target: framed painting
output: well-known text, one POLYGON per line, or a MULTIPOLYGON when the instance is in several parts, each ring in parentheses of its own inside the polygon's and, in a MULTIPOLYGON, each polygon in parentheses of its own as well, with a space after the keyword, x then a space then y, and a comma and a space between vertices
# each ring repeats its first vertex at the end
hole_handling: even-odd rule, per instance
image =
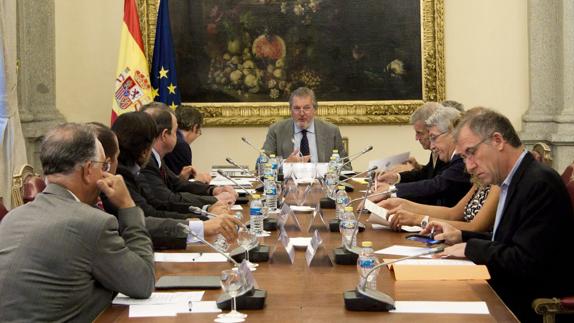
MULTIPOLYGON (((337 124, 374 124, 405 123, 416 107, 426 101, 442 101, 445 95, 443 33, 444 25, 443 0, 171 0, 169 4, 179 87, 184 105, 198 108, 204 114, 206 126, 253 126, 268 125, 289 115, 288 99, 291 91, 301 85, 314 89, 319 103, 318 115, 337 124)), ((158 5, 157 0, 138 0, 138 5, 147 55, 151 59, 155 34, 155 17, 158 5)))

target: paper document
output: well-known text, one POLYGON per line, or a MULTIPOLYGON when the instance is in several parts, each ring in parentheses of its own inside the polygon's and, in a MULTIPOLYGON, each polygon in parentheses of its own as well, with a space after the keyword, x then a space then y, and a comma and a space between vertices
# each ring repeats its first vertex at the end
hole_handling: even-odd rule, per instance
POLYGON ((469 260, 453 259, 441 259, 435 258, 437 259, 408 259, 396 264, 396 265, 407 266, 476 266, 476 264, 469 260))
POLYGON ((196 313, 218 313, 223 311, 217 307, 217 303, 214 301, 201 301, 197 302, 195 301, 188 305, 188 310, 191 309, 189 312, 196 313))
POLYGON ((154 258, 155 262, 227 262, 227 259, 223 255, 216 253, 159 253, 154 253, 154 258))
POLYGON ((367 179, 366 177, 355 177, 350 180, 360 184, 368 184, 367 179))
MULTIPOLYGON (((467 260, 451 259, 409 259, 389 265, 394 273, 396 281, 407 280, 484 280, 491 279, 488 270, 485 265, 477 265, 472 262, 467 260)), ((392 259, 383 259, 385 263, 392 259)))
MULTIPOLYGON (((377 254, 398 255, 399 256, 413 256, 426 252, 427 252, 434 248, 413 247, 409 246, 393 245, 395 246, 388 247, 374 252, 377 254)), ((430 254, 426 256, 422 256, 425 257, 430 258, 430 254)))
POLYGON ((306 206, 290 205, 291 210, 295 212, 311 212, 315 210, 315 208, 310 206, 306 206))
POLYGON ((299 248, 297 247, 306 248, 310 243, 312 238, 310 237, 292 237, 294 238, 290 238, 290 242, 293 246, 299 248))
MULTIPOLYGON (((365 208, 371 212, 371 214, 368 221, 374 224, 382 225, 390 229, 389 225, 390 225, 388 213, 386 209, 367 199, 365 203, 365 208)), ((409 226, 403 225, 400 230, 407 232, 419 232, 423 229, 419 226, 409 226)))
POLYGON ((463 314, 489 314, 488 308, 485 302, 455 302, 433 301, 395 301, 396 310, 390 310, 391 313, 440 313, 463 314))
POLYGON ((178 312, 184 311, 184 309, 188 308, 187 303, 177 303, 175 304, 170 304, 148 305, 130 305, 129 310, 129 317, 157 317, 176 316, 178 312))
POLYGON ((406 152, 399 154, 395 155, 385 158, 382 159, 369 161, 368 169, 374 166, 378 167, 377 171, 383 171, 395 165, 401 164, 409 160, 410 152, 406 152))
POLYGON ((210 183, 212 185, 220 186, 225 185, 235 186, 240 185, 249 188, 251 188, 252 184, 251 183, 257 180, 253 178, 234 178, 235 183, 232 181, 224 177, 220 176, 217 177, 213 178, 210 183))
POLYGON ((169 304, 193 301, 199 301, 203 298, 204 291, 197 291, 195 292, 155 292, 147 299, 136 299, 132 298, 120 293, 113 300, 112 304, 121 305, 148 305, 169 304))

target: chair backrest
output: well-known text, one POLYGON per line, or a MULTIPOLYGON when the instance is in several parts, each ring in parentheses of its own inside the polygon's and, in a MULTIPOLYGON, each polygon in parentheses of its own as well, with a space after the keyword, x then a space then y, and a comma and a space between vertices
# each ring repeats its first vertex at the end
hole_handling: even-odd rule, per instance
POLYGON ((562 174, 561 177, 566 186, 570 196, 573 207, 574 205, 574 180, 573 176, 574 168, 574 161, 573 163, 566 167, 566 168, 562 174))
POLYGON ((28 165, 24 165, 17 174, 13 175, 12 188, 12 208, 22 205, 33 200, 37 194, 41 192, 46 186, 44 181, 39 175, 34 173, 32 166, 28 165))
POLYGON ((1 222, 3 218, 8 212, 8 211, 5 206, 3 202, 3 200, 1 196, 0 198, 0 222, 1 222))
POLYGON ((533 145, 532 151, 531 151, 535 158, 535 159, 544 164, 550 167, 552 167, 553 158, 552 157, 552 153, 550 148, 546 143, 542 142, 539 142, 533 145))

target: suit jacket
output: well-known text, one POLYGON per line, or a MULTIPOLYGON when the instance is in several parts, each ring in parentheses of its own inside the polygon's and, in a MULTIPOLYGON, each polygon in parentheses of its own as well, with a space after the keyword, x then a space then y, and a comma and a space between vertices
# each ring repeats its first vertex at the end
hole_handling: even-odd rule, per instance
POLYGON ((162 167, 160 168, 155 158, 152 156, 146 166, 140 170, 140 174, 135 178, 146 193, 148 203, 154 206, 169 210, 182 212, 180 208, 181 204, 193 205, 198 207, 202 207, 207 204, 213 204, 218 200, 211 195, 214 186, 198 182, 191 182, 182 180, 167 167, 162 162, 162 167))
MULTIPOLYGON (((156 208, 147 202, 147 198, 144 191, 137 182, 133 173, 126 166, 118 165, 117 173, 123 177, 130 194, 136 205, 142 209, 144 213, 146 227, 150 234, 153 244, 154 249, 185 249, 187 245, 187 235, 178 225, 179 222, 187 226, 188 222, 186 219, 199 216, 192 214, 188 211, 188 204, 181 205, 181 212, 169 211, 156 208)), ((117 214, 117 209, 109 201, 105 196, 101 196, 106 211, 112 214, 117 214)))
POLYGON ((431 179, 440 173, 448 164, 437 158, 436 165, 433 165, 433 154, 430 154, 429 161, 428 163, 417 170, 406 171, 400 173, 401 179, 401 183, 413 182, 421 180, 431 179))
MULTIPOLYGON (((338 149, 340 157, 347 157, 348 155, 344 147, 341 134, 339 128, 335 125, 329 122, 314 117, 314 123, 318 157, 318 162, 329 162, 333 150, 338 149)), ((293 152, 294 146, 292 139, 294 136, 294 124, 293 119, 289 118, 278 122, 270 126, 266 138, 263 148, 268 154, 273 154, 287 158, 293 152)), ((350 163, 344 169, 351 169, 350 163)))
POLYGON ((0 224, 0 322, 22 322, 41 321, 50 322, 73 321, 86 322, 91 321, 110 304, 115 292, 120 292, 135 298, 148 298, 155 287, 154 264, 151 242, 145 227, 141 210, 137 207, 120 210, 118 218, 76 200, 68 190, 58 184, 50 184, 32 202, 12 210, 0 224))
POLYGON ((425 201, 429 201, 429 204, 451 207, 457 204, 460 200, 468 192, 472 185, 470 181, 470 176, 465 170, 465 166, 463 161, 459 154, 455 154, 453 157, 439 173, 439 174, 431 178, 408 183, 400 183, 396 185, 397 190, 397 196, 403 198, 418 202, 425 201))
POLYGON ((184 139, 183 135, 179 129, 176 134, 177 134, 177 141, 173 151, 165 155, 163 160, 167 167, 172 170, 172 172, 179 175, 183 167, 187 166, 192 165, 192 152, 191 148, 184 139))
POLYGON ((571 258, 572 252, 571 232, 574 227, 574 216, 568 193, 559 175, 553 170, 535 161, 530 154, 526 154, 514 175, 509 186, 502 217, 495 235, 495 240, 491 242, 491 235, 467 232, 463 232, 463 239, 467 241, 465 255, 477 264, 484 264, 488 267, 491 277, 490 284, 505 303, 517 316, 522 322, 535 321, 540 322, 540 317, 535 315, 530 303, 537 297, 562 297, 574 293, 574 281, 571 276, 574 269, 571 258))

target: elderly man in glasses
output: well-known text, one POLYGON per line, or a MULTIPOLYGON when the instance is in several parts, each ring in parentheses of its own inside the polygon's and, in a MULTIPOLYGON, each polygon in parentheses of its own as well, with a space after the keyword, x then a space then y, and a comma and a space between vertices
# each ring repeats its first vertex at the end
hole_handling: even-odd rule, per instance
MULTIPOLYGON (((446 164, 441 173, 429 179, 421 180, 415 182, 399 183, 392 185, 385 183, 380 184, 377 191, 382 192, 395 188, 397 197, 415 201, 428 200, 429 204, 443 206, 451 207, 457 204, 462 197, 468 192, 471 186, 469 175, 465 172, 464 163, 460 155, 457 151, 453 134, 454 125, 458 120, 460 116, 460 112, 454 108, 446 107, 440 107, 425 121, 428 131, 431 150, 437 155, 440 160, 446 164)), ((375 202, 383 199, 386 195, 373 196, 372 198, 375 202)))
MULTIPOLYGON (((291 114, 291 118, 276 123, 270 126, 263 148, 268 154, 274 154, 277 156, 281 156, 289 162, 297 162, 301 161, 312 162, 328 162, 334 150, 338 150, 339 155, 343 158, 348 156, 344 147, 340 131, 338 127, 331 123, 315 118, 317 110, 317 103, 314 92, 310 88, 301 87, 292 92, 289 101, 291 114)), ((350 170, 350 163, 345 168, 350 170)))

